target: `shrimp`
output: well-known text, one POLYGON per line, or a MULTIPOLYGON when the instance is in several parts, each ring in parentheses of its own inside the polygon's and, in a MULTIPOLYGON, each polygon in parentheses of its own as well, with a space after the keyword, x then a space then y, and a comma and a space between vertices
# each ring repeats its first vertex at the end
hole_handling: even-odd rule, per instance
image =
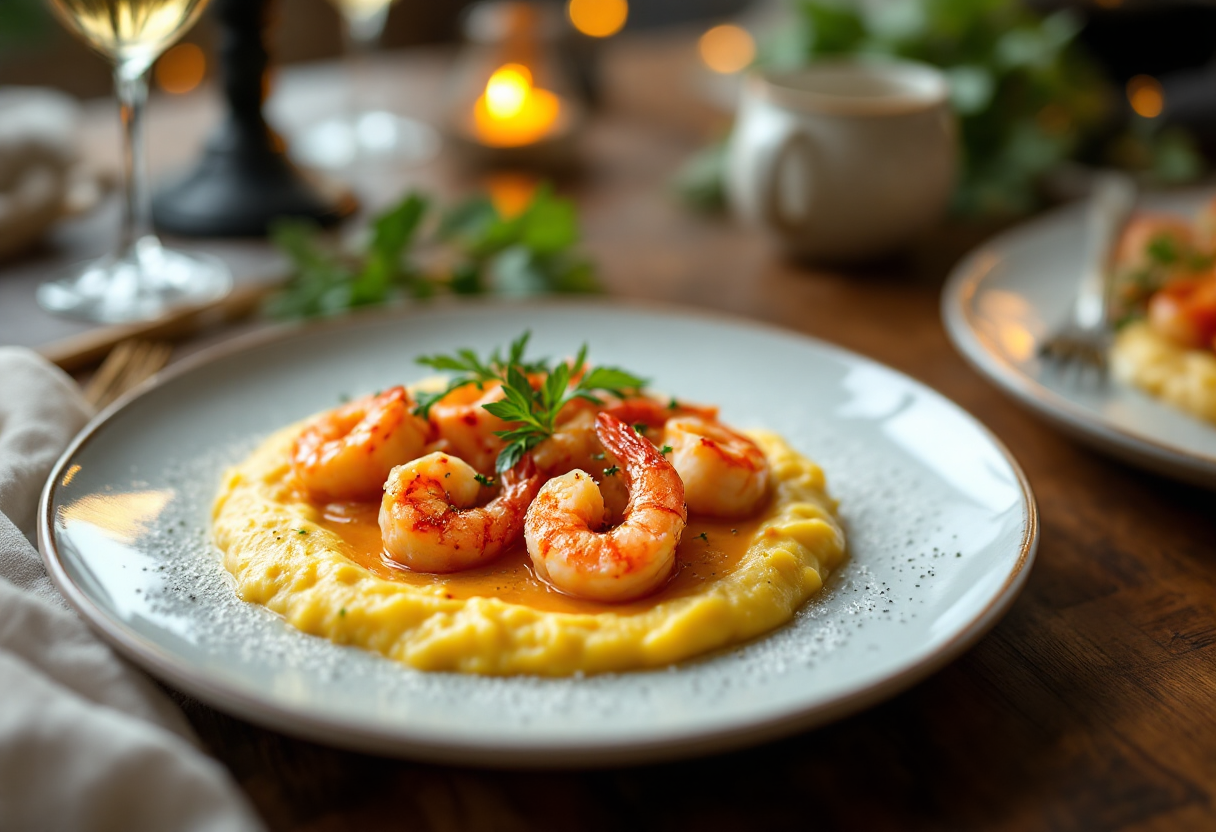
POLYGON ((295 440, 291 454, 291 463, 297 481, 314 500, 323 501, 373 499, 378 495, 390 470, 395 466, 415 458, 421 454, 429 438, 430 429, 425 421, 411 413, 412 399, 403 387, 397 386, 378 394, 360 399, 323 414, 311 422, 295 440))
POLYGON ((689 511, 720 517, 744 517, 757 511, 768 495, 770 471, 765 455, 754 442, 717 421, 692 416, 669 419, 664 428, 664 441, 670 448, 671 463, 683 481, 689 511))
POLYGON ((1131 219, 1122 233, 1116 247, 1115 260, 1121 267, 1135 269, 1152 265, 1152 259, 1149 253, 1150 245, 1156 240, 1165 240, 1181 251, 1192 250, 1195 245, 1195 230, 1186 219, 1170 214, 1138 214, 1131 219))
POLYGON ((449 452, 459 457, 481 472, 489 473, 494 470, 496 459, 506 443, 495 432, 508 430, 508 424, 485 410, 482 405, 503 399, 502 383, 488 382, 482 387, 471 385, 458 388, 430 406, 429 417, 439 440, 434 449, 449 452))
POLYGON ((525 513, 542 480, 527 457, 513 469, 503 474, 501 492, 485 505, 475 506, 483 486, 477 479, 478 471, 466 462, 450 454, 435 452, 394 468, 388 477, 379 515, 379 524, 386 554, 395 561, 416 571, 442 573, 470 568, 491 561, 520 538, 525 513))
POLYGON ((666 402, 651 398, 636 397, 622 400, 605 408, 610 413, 623 421, 636 427, 643 426, 647 429, 662 429, 668 420, 681 416, 695 416, 712 421, 717 418, 718 410, 717 406, 696 405, 672 399, 666 402))
POLYGON ((1192 349, 1216 349, 1216 274, 1210 274, 1203 278, 1175 280, 1153 295, 1148 305, 1148 319, 1153 330, 1185 347, 1192 349))
POLYGON ((683 484, 671 465, 652 444, 614 416, 602 412, 596 418, 596 433, 605 448, 620 462, 622 475, 630 495, 620 525, 601 532, 607 518, 603 498, 591 474, 577 469, 546 482, 528 509, 524 525, 527 548, 536 572, 557 589, 570 595, 600 601, 625 601, 644 596, 662 585, 671 574, 679 541, 687 521, 683 484))

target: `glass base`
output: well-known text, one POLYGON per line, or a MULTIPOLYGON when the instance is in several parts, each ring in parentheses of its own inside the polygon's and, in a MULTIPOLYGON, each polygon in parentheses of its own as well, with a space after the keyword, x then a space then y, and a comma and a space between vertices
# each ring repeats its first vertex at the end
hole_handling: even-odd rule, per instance
POLYGON ((438 153, 441 141, 435 129, 422 122, 381 110, 371 110, 349 117, 327 119, 305 128, 292 138, 290 152, 295 161, 308 166, 332 169, 340 169, 362 161, 381 161, 417 165, 430 160, 438 153))
POLYGON ((124 323, 154 320, 181 308, 201 305, 223 298, 231 288, 231 272, 221 260, 207 255, 187 254, 162 247, 154 236, 139 240, 127 254, 78 265, 61 279, 40 285, 36 297, 41 307, 52 313, 102 323, 124 323))

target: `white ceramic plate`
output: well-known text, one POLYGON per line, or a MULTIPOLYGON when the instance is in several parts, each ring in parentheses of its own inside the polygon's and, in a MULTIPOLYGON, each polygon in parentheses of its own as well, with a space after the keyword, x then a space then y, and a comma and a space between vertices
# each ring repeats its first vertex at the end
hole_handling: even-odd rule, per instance
POLYGON ((942 396, 883 366, 808 338, 723 318, 602 304, 434 305, 414 315, 379 316, 296 330, 230 347, 175 370, 97 418, 61 459, 43 496, 39 539, 49 570, 68 600, 115 646, 155 675, 221 709, 288 732, 359 749, 465 763, 513 765, 646 761, 753 743, 841 716, 900 691, 960 654, 1002 616, 1026 579, 1038 536, 1033 498, 1017 465, 983 427, 942 396), (587 340, 593 360, 645 372, 657 389, 721 405, 732 424, 774 428, 823 465, 848 527, 851 558, 790 625, 744 645, 667 669, 583 678, 494 678, 414 671, 369 653, 299 633, 263 608, 239 602, 208 538, 209 507, 221 473, 273 430, 352 394, 422 377, 414 357, 467 345, 482 351, 532 329, 534 355, 565 356, 587 340))
MULTIPOLYGON (((1084 205, 1072 205, 1052 212, 998 236, 969 255, 955 269, 943 290, 942 313, 948 334, 961 354, 985 375, 1025 405, 1078 438, 1121 459, 1168 476, 1209 487, 1216 487, 1216 428, 1135 390, 1116 383, 1080 385, 1038 359, 1039 346, 1068 319, 1080 278, 1084 240, 1084 205)), ((1193 191, 1148 197, 1141 206, 1143 210, 1175 212, 1190 217, 1213 194, 1193 191)))

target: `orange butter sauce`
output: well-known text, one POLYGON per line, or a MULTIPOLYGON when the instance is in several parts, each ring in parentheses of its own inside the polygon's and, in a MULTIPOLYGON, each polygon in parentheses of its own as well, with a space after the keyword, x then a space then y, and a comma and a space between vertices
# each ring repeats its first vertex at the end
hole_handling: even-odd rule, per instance
POLYGON ((419 587, 440 587, 453 599, 489 597, 547 612, 593 614, 608 612, 631 614, 646 611, 663 602, 694 594, 733 571, 740 563, 768 512, 743 520, 724 520, 691 516, 677 551, 677 565, 667 584, 657 592, 636 601, 614 604, 583 600, 563 594, 535 576, 522 539, 514 548, 484 566, 447 574, 419 573, 395 563, 384 554, 378 522, 379 503, 332 503, 321 507, 321 516, 315 523, 343 540, 338 552, 379 578, 419 587))

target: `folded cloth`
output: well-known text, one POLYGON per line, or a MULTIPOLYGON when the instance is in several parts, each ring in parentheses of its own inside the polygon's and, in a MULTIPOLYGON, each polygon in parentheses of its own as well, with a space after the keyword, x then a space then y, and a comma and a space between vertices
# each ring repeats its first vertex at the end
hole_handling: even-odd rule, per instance
POLYGON ((78 155, 76 146, 80 107, 71 97, 53 90, 25 87, 0 87, 0 258, 16 253, 36 242, 46 228, 64 213, 78 155))
POLYGON ((262 827, 223 768, 201 751, 183 714, 153 682, 99 641, 53 590, 32 543, 38 494, 55 460, 91 413, 72 381, 31 351, 0 347, 0 829, 10 832, 53 830, 136 832, 143 830, 256 830, 262 827))

